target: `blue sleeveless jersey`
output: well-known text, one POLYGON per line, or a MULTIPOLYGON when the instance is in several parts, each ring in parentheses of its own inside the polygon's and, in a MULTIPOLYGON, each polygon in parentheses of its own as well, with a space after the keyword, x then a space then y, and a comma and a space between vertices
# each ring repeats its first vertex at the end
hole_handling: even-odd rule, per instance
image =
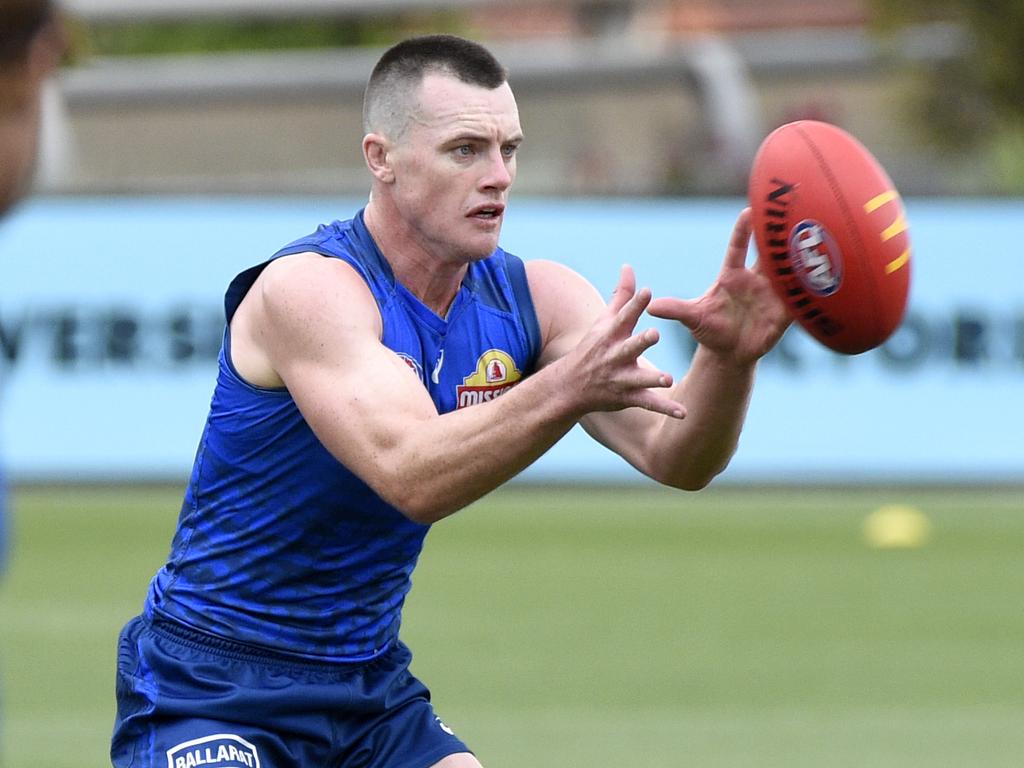
MULTIPOLYGON (((226 331, 215 389, 167 563, 152 580, 144 613, 170 619, 215 636, 310 658, 345 661, 369 659, 383 652, 397 637, 402 607, 428 527, 410 521, 340 463, 319 443, 287 390, 258 388, 241 379, 230 361, 230 335, 226 331)), ((495 398, 531 372, 540 346, 538 327, 521 260, 499 249, 485 260, 472 264, 446 318, 440 318, 397 282, 358 214, 355 219, 321 226, 317 232, 282 249, 274 257, 308 251, 345 260, 363 276, 377 301, 383 322, 382 342, 404 360, 442 413, 495 398)), ((266 263, 242 272, 229 287, 224 301, 228 321, 266 263)))

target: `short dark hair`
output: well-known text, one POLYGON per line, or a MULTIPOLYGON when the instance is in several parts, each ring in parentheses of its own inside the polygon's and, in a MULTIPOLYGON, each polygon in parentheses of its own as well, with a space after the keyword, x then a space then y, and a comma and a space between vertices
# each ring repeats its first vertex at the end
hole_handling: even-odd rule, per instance
MULTIPOLYGON (((397 103, 422 81, 425 74, 435 72, 450 74, 465 83, 491 89, 497 88, 507 81, 508 71, 485 47, 473 41, 453 35, 439 34, 411 38, 394 45, 383 54, 371 73, 364 96, 363 113, 364 129, 369 133, 385 115, 381 113, 392 113, 397 103)), ((392 121, 399 116, 390 114, 392 121)))
POLYGON ((32 42, 36 37, 55 17, 55 9, 52 0, 3 0, 0 10, 0 63, 9 65, 21 63, 25 58, 32 42))

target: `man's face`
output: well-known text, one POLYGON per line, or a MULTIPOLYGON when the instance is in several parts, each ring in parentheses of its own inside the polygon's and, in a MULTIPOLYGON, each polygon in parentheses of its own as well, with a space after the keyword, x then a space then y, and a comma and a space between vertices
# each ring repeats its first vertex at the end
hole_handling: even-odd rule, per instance
POLYGON ((445 74, 428 74, 419 86, 408 125, 390 151, 395 178, 392 192, 395 202, 420 245, 446 261, 473 261, 489 256, 497 246, 509 190, 516 174, 516 151, 522 139, 516 102, 507 82, 494 90, 468 84, 445 74))

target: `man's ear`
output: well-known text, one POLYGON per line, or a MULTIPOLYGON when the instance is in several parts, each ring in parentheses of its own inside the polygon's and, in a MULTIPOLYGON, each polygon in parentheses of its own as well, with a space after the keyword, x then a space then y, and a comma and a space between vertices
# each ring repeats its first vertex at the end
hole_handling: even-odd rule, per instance
POLYGON ((375 178, 382 183, 389 184, 394 181, 394 172, 391 162, 391 142, 381 134, 371 133, 365 136, 362 143, 364 158, 368 168, 375 178))

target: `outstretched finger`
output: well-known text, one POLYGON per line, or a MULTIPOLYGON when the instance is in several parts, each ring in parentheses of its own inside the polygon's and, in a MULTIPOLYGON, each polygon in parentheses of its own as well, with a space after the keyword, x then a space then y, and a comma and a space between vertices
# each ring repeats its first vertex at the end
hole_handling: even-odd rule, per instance
POLYGON ((644 331, 631 336, 624 344, 622 349, 624 353, 629 359, 636 360, 659 341, 660 335, 656 329, 649 328, 644 331))
POLYGON ((639 390, 670 388, 674 382, 672 375, 657 369, 652 365, 637 365, 635 372, 635 387, 639 390))
POLYGON ((743 208, 737 219, 733 229, 723 265, 723 269, 745 268, 751 233, 751 208, 743 208))
POLYGON ((626 329, 631 333, 642 315, 649 305, 652 299, 652 294, 649 288, 642 288, 634 293, 630 300, 618 310, 616 318, 621 328, 626 329))
POLYGON ((624 264, 621 269, 619 280, 613 292, 608 305, 610 309, 613 313, 617 313, 635 296, 636 290, 636 285, 635 274, 631 266, 624 264))
POLYGON ((701 320, 701 311, 697 300, 687 300, 671 297, 663 297, 652 300, 647 307, 647 311, 650 315, 664 319, 674 320, 680 322, 691 329, 697 326, 701 320))
POLYGON ((649 411, 662 414, 673 418, 680 419, 685 418, 687 412, 684 406, 678 402, 668 397, 658 394, 658 390, 652 389, 645 389, 639 396, 635 405, 649 411))

